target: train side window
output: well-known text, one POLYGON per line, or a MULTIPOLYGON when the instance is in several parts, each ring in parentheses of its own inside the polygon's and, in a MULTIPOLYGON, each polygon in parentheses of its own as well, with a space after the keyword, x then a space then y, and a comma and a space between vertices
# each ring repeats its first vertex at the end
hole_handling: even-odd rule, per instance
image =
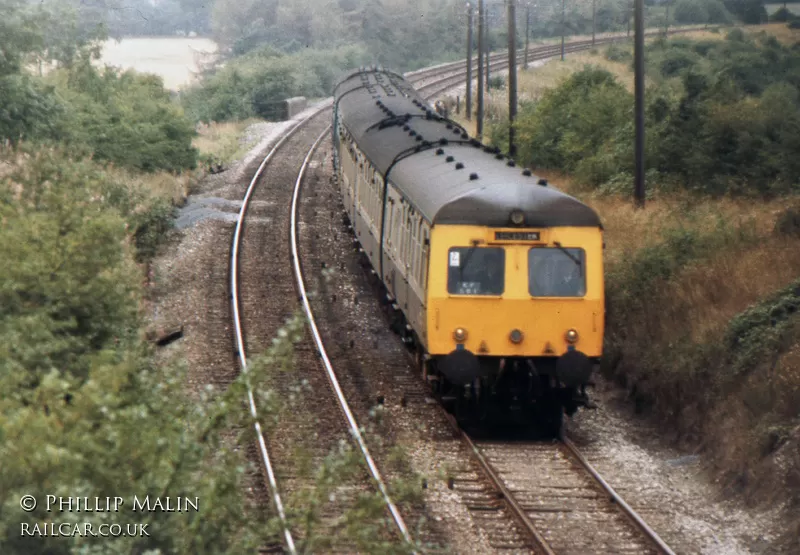
POLYGON ((401 262, 405 262, 405 256, 404 258, 405 250, 406 238, 405 234, 406 226, 407 205, 403 205, 399 223, 399 231, 398 250, 397 254, 401 262))
POLYGON ((420 283, 419 269, 420 267, 420 256, 421 252, 420 245, 421 219, 417 214, 413 223, 413 231, 412 235, 413 239, 412 266, 412 273, 414 281, 418 284, 420 283))
POLYGON ((388 220, 387 224, 388 233, 386 233, 387 239, 387 251, 392 247, 393 241, 394 207, 394 203, 393 199, 389 199, 387 203, 386 210, 388 212, 387 216, 388 220))
POLYGON ((427 271, 428 271, 429 231, 426 224, 423 228, 422 241, 422 257, 421 280, 420 284, 424 292, 427 290, 427 271))
POLYGON ((454 247, 448 250, 448 293, 455 295, 502 295, 504 291, 505 257, 505 249, 496 247, 454 247))
POLYGON ((410 268, 411 262, 412 232, 412 217, 410 209, 407 204, 406 209, 405 227, 404 232, 405 237, 403 257, 404 263, 410 268))

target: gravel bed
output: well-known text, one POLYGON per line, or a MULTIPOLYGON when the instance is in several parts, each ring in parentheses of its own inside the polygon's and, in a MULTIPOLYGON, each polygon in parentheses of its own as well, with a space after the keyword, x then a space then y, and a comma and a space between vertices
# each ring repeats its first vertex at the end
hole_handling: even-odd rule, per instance
POLYGON ((770 547, 784 530, 784 507, 779 506, 764 510, 745 506, 741 500, 726 498, 707 473, 702 456, 670 447, 663 437, 664 430, 643 420, 624 401, 622 391, 599 378, 598 385, 592 396, 598 403, 599 409, 579 412, 568 425, 569 435, 589 461, 611 485, 676 552, 729 555, 774 552, 770 547))

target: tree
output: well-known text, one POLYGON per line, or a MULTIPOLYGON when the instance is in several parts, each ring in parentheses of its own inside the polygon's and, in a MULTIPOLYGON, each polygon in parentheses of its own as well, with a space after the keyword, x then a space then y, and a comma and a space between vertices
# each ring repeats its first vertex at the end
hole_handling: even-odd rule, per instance
POLYGON ((723 0, 726 8, 743 22, 749 24, 757 24, 766 21, 768 18, 763 0, 723 0))

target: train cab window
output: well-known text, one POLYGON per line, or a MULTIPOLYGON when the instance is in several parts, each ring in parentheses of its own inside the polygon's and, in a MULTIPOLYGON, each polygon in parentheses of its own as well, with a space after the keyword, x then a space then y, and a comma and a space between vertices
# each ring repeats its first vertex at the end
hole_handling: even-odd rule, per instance
POLYGON ((573 248, 551 248, 535 247, 530 249, 528 258, 529 290, 532 297, 583 297, 586 293, 585 253, 583 249, 573 248))
POLYGON ((482 248, 474 247, 455 247, 450 249, 448 255, 448 293, 456 295, 502 295, 504 291, 505 257, 505 250, 501 248, 482 248))

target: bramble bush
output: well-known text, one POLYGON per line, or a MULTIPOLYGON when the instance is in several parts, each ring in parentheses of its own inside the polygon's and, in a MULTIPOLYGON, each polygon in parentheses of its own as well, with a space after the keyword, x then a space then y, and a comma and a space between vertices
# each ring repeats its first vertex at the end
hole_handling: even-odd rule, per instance
MULTIPOLYGON (((246 421, 239 383, 224 395, 189 400, 181 367, 154 364, 151 350, 140 338, 141 273, 134 261, 135 219, 141 206, 108 181, 104 170, 88 160, 74 161, 56 152, 39 148, 34 152, 15 150, 2 153, 13 166, 0 180, 0 248, 4 262, 0 268, 0 385, 5 393, 0 401, 0 552, 13 554, 140 553, 152 548, 162 553, 239 553, 255 549, 264 542, 263 514, 247 506, 242 494, 247 462, 235 451, 221 448, 224 430, 246 421), (46 494, 65 496, 121 496, 130 502, 133 495, 201 497, 200 513, 145 514, 149 536, 139 538, 21 537, 19 527, 55 520, 43 507, 46 494), (18 502, 23 493, 36 496, 41 504, 33 513, 22 513, 18 502)), ((126 522, 123 513, 61 513, 57 520, 91 522, 96 529, 101 522, 126 522)))

